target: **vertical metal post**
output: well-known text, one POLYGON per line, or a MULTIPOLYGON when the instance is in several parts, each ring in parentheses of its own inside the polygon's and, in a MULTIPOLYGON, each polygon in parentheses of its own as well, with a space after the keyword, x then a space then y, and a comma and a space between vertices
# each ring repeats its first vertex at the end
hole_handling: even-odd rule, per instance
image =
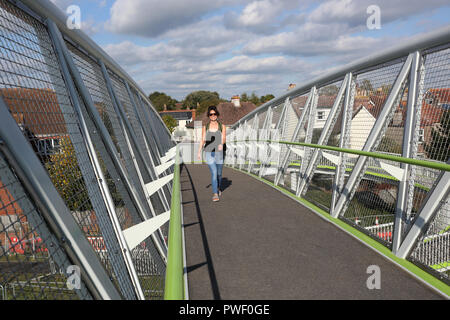
MULTIPOLYGON (((412 60, 412 55, 409 55, 403 66, 385 103, 383 109, 369 135, 363 148, 363 151, 371 151, 376 144, 377 140, 386 128, 393 116, 394 106, 397 106, 401 98, 410 69, 412 60)), ((357 186, 361 180, 364 173, 367 160, 367 156, 359 156, 352 172, 342 193, 340 196, 332 216, 336 218, 343 213, 345 207, 350 201, 357 186)))
MULTIPOLYGON (((413 225, 407 234, 396 253, 397 256, 401 258, 406 259, 413 249, 414 245, 420 237, 420 235, 425 233, 431 220, 439 210, 445 200, 450 194, 450 171, 441 172, 441 173, 434 188, 430 190, 419 213, 413 225)), ((446 163, 450 165, 450 158, 446 163)))
MULTIPOLYGON (((421 57, 419 52, 413 53, 413 58, 411 68, 408 95, 408 100, 403 139, 403 145, 402 156, 406 158, 412 158, 412 145, 415 128, 415 123, 416 105, 418 97, 417 87, 420 69, 419 71, 421 57)), ((401 163, 401 167, 404 171, 403 179, 399 183, 396 208, 395 213, 394 232, 392 242, 392 250, 395 255, 401 243, 402 231, 405 221, 408 201, 407 196, 408 196, 409 184, 414 185, 414 182, 407 178, 411 168, 412 167, 408 164, 401 163)))
MULTIPOLYGON (((340 138, 339 147, 343 148, 347 148, 350 139, 350 135, 351 123, 353 111, 354 97, 355 85, 352 73, 349 72, 344 104, 342 114, 341 129, 341 133, 340 138)), ((341 193, 343 189, 345 177, 346 163, 348 155, 344 153, 339 153, 339 162, 336 166, 335 172, 335 176, 333 180, 332 193, 332 197, 330 207, 330 214, 333 215, 338 197, 341 193)))
POLYGON ((33 201, 46 221, 48 226, 56 236, 60 245, 64 248, 72 262, 81 268, 82 279, 95 299, 118 300, 122 298, 104 269, 92 247, 81 230, 50 179, 47 172, 14 120, 1 96, 0 98, 0 137, 2 141, 0 148, 33 201))
POLYGON ((258 173, 259 177, 262 177, 262 174, 267 162, 268 156, 270 152, 269 143, 266 142, 266 140, 269 140, 270 126, 271 128, 273 114, 272 107, 269 107, 267 110, 266 117, 263 126, 262 132, 259 139, 260 141, 258 144, 260 149, 258 149, 258 153, 260 156, 262 152, 262 156, 257 158, 260 160, 259 172, 258 173))
MULTIPOLYGON (((311 88, 306 104, 303 111, 298 121, 290 142, 295 142, 296 139, 304 126, 304 122, 306 119, 306 114, 308 113, 314 98, 316 94, 316 88, 315 86, 311 88)), ((274 183, 277 186, 280 181, 282 175, 284 175, 286 169, 289 164, 288 162, 291 152, 290 147, 288 147, 283 159, 282 163, 278 170, 274 183)), ((287 110, 286 112, 286 118, 287 116, 287 110)))
MULTIPOLYGON (((142 130, 142 135, 146 144, 146 150, 150 159, 152 168, 156 168, 151 151, 149 149, 149 142, 145 133, 144 128, 142 121, 139 117, 138 111, 131 91, 129 86, 127 82, 125 82, 125 86, 135 113, 140 125, 140 129, 142 130)), ((170 205, 169 205, 166 197, 162 189, 160 189, 159 191, 158 189, 158 194, 163 204, 165 211, 170 210, 170 205)), ((159 178, 157 173, 155 171, 154 173, 154 177, 153 175, 151 176, 153 180, 157 180, 159 178)), ((149 173, 153 173, 152 169, 149 173)))
MULTIPOLYGON (((122 108, 121 105, 116 97, 113 87, 106 68, 103 62, 101 60, 99 61, 102 71, 107 87, 109 93, 114 107, 119 117, 122 128, 123 133, 125 137, 128 148, 128 150, 132 156, 135 168, 139 178, 141 186, 146 196, 147 203, 151 211, 152 216, 154 217, 157 215, 154 208, 149 196, 147 194, 147 188, 146 188, 135 156, 134 155, 134 150, 131 143, 133 141, 134 145, 138 146, 136 138, 127 117, 122 108)), ((159 237, 159 241, 155 244, 159 247, 162 244, 165 250, 160 252, 166 251, 167 247, 164 238, 160 229, 158 231, 159 237)), ((144 168, 150 177, 152 177, 151 171, 149 170, 148 165, 138 147, 137 150, 139 156, 144 164, 145 168, 144 168)), ((163 256, 163 260, 167 260, 165 254, 163 256)), ((152 237, 156 236, 153 232, 152 237)))
POLYGON ((246 143, 247 137, 248 137, 246 133, 247 133, 247 128, 248 128, 247 124, 247 120, 246 119, 243 125, 241 125, 242 132, 241 130, 242 137, 241 141, 241 143, 243 147, 241 153, 240 161, 239 166, 239 170, 242 170, 243 165, 245 164, 246 158, 246 151, 247 153, 246 143))
POLYGON ((69 92, 71 96, 73 105, 79 120, 80 129, 82 133, 84 142, 90 158, 92 166, 97 177, 97 181, 110 219, 124 260, 126 264, 131 281, 132 281, 136 296, 140 299, 145 299, 132 259, 131 254, 124 237, 121 231, 121 227, 115 210, 115 206, 104 176, 94 147, 84 118, 78 100, 78 96, 65 60, 63 51, 68 49, 63 47, 63 40, 60 33, 53 22, 48 20, 47 23, 50 35, 59 59, 62 72, 66 82, 69 92))
POLYGON ((256 157, 255 156, 257 153, 257 142, 254 140, 257 140, 258 134, 259 121, 259 117, 258 113, 256 113, 253 120, 252 127, 251 129, 249 139, 250 137, 249 152, 249 162, 247 170, 248 173, 250 173, 253 166, 253 161, 257 162, 256 161, 256 157))
MULTIPOLYGON (((289 98, 286 98, 285 102, 284 102, 282 110, 279 118, 275 127, 275 130, 278 135, 279 131, 283 132, 284 128, 280 128, 284 122, 284 119, 286 114, 289 101, 289 98)), ((269 168, 271 166, 270 162, 272 157, 272 150, 274 149, 269 146, 275 144, 274 142, 270 142, 269 145, 268 153, 267 158, 269 162, 268 165, 269 168)), ((260 173, 260 177, 261 177, 265 174, 266 166, 264 166, 260 173)), ((272 134, 272 130, 269 135, 270 136, 270 140, 273 140, 272 134)), ((276 165, 278 169, 279 164, 278 160, 276 164, 276 165)), ((278 136, 282 136, 282 134, 278 136)))
MULTIPOLYGON (((333 129, 337 119, 341 111, 347 109, 341 107, 342 98, 348 86, 349 76, 351 79, 351 74, 347 74, 342 83, 335 100, 332 108, 329 114, 320 137, 317 144, 321 145, 328 142, 329 137, 333 129)), ((320 149, 315 149, 304 175, 304 178, 299 181, 298 195, 301 195, 305 193, 308 187, 317 166, 317 162, 321 153, 320 149)))
MULTIPOLYGON (((82 98, 87 110, 96 126, 116 169, 125 185, 135 207, 143 220, 146 220, 150 218, 142 203, 141 203, 134 187, 129 180, 127 175, 118 156, 118 153, 108 131, 103 123, 97 110, 87 89, 84 84, 80 74, 73 61, 61 37, 61 43, 63 50, 64 57, 75 84, 81 97, 82 98)), ((163 260, 166 261, 166 255, 158 239, 152 233, 152 237, 157 248, 163 260)))
MULTIPOLYGON (((316 114, 319 96, 318 91, 316 90, 312 101, 309 110, 309 114, 307 128, 306 130, 305 143, 311 143, 315 124, 316 114)), ((310 162, 310 155, 312 151, 310 147, 305 147, 304 150, 305 151, 304 156, 302 159, 299 173, 295 188, 297 197, 300 195, 299 190, 299 183, 305 179, 305 172, 310 162)))

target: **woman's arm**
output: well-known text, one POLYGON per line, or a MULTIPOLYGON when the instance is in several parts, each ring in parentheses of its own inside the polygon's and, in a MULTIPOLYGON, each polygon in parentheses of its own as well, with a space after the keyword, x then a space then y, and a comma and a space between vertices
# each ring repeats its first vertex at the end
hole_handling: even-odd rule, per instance
POLYGON ((223 124, 222 127, 222 132, 221 139, 221 143, 218 147, 219 151, 223 151, 223 146, 226 142, 226 128, 223 124))
POLYGON ((222 128, 222 145, 226 143, 226 126, 223 125, 222 128))

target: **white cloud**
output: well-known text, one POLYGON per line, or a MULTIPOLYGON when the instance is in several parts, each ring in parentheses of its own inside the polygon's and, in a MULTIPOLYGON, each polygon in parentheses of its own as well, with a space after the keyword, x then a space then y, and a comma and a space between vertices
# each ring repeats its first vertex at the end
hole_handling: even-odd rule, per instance
POLYGON ((282 20, 283 13, 298 9, 300 1, 298 0, 260 0, 256 1, 253 1, 246 6, 244 8, 240 14, 233 12, 228 12, 225 16, 224 22, 227 27, 231 29, 244 29, 258 33, 269 33, 276 32, 280 25, 283 25, 282 20))
POLYGON ((192 0, 188 1, 182 0, 116 0, 111 9, 111 18, 106 24, 106 28, 110 31, 115 33, 139 35, 145 37, 156 37, 170 30, 193 23, 201 19, 207 13, 222 6, 226 0, 219 0, 215 1, 205 0, 192 0))
POLYGON ((322 4, 313 11, 309 16, 309 21, 317 23, 342 23, 352 27, 359 25, 366 25, 366 21, 368 17, 367 8, 371 5, 377 5, 380 9, 381 18, 383 25, 393 21, 406 18, 418 14, 449 5, 448 0, 429 0, 425 1, 421 0, 397 1, 387 0, 331 0, 322 4))
MULTIPOLYGON (((284 91, 289 83, 298 83, 359 58, 370 55, 394 44, 399 41, 394 34, 381 37, 376 33, 372 36, 364 36, 359 32, 366 31, 367 7, 374 3, 370 0, 332 0, 316 2, 311 6, 312 1, 286 0, 220 0, 216 1, 194 0, 188 2, 179 0, 158 1, 154 0, 116 0, 111 8, 111 16, 107 24, 108 30, 116 33, 143 36, 154 40, 151 45, 138 45, 132 40, 104 46, 105 50, 134 77, 147 92, 163 91, 180 99, 193 90, 208 90, 217 91, 225 98, 233 94, 254 91, 260 95, 269 93, 278 94, 284 91)), ((406 1, 376 0, 381 9, 382 27, 393 21, 397 21, 422 12, 429 12, 442 6, 446 1, 430 0, 426 3, 416 0, 406 1)))
POLYGON ((73 4, 77 4, 72 0, 49 0, 53 3, 59 8, 64 11, 65 11, 67 7, 73 4))

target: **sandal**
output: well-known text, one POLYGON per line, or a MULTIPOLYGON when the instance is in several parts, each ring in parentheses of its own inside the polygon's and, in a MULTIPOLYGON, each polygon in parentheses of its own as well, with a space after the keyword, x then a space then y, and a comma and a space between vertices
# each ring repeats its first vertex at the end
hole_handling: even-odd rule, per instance
POLYGON ((216 202, 220 200, 218 195, 216 194, 214 194, 212 200, 214 202, 216 202))

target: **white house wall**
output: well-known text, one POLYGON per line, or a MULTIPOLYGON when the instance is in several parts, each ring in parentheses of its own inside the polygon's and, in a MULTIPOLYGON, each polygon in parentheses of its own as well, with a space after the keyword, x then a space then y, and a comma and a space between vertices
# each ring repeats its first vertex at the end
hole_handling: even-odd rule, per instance
POLYGON ((350 149, 362 150, 367 139, 376 121, 375 117, 373 117, 371 113, 363 106, 358 113, 354 117, 351 122, 350 139, 350 149))

